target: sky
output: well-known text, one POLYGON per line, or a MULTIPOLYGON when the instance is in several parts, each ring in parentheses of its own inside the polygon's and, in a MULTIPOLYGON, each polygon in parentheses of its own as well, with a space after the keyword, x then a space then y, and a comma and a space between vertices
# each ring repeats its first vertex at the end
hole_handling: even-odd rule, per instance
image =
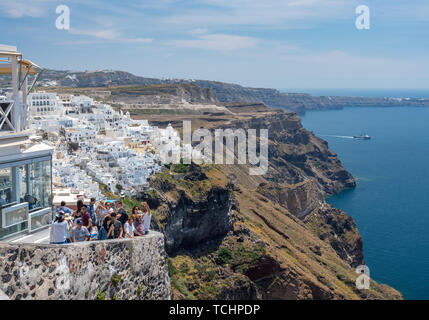
POLYGON ((286 88, 400 88, 427 89, 429 81, 429 60, 427 56, 429 45, 429 0, 176 0, 125 0, 121 1, 101 0, 0 0, 0 44, 16 45, 24 56, 45 68, 76 71, 109 69, 127 71, 144 77, 216 80, 255 87, 286 88), (356 7, 366 5, 370 10, 370 29, 358 30, 355 25, 356 7), (70 30, 56 29, 56 7, 65 4, 70 10, 70 30))

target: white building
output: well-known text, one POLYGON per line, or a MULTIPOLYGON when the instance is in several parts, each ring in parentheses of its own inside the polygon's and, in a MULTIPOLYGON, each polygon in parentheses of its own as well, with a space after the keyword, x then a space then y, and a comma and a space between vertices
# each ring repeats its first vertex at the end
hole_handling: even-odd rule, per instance
POLYGON ((33 118, 31 122, 33 128, 43 130, 48 133, 61 133, 60 128, 64 128, 65 135, 64 140, 57 134, 58 139, 52 138, 57 153, 62 154, 59 158, 55 157, 53 163, 53 171, 55 178, 55 188, 66 188, 72 190, 74 194, 82 194, 86 196, 99 198, 100 194, 98 183, 105 184, 109 190, 118 194, 132 195, 148 186, 148 180, 151 175, 161 170, 159 159, 155 154, 153 145, 162 147, 165 143, 172 143, 175 149, 180 148, 180 137, 170 124, 165 130, 150 126, 147 120, 132 120, 128 112, 117 111, 109 105, 96 102, 85 96, 75 96, 61 93, 56 95, 62 112, 60 116, 44 115, 33 118), (79 144, 79 149, 70 154, 66 142, 73 142, 79 144))
POLYGON ((87 141, 95 141, 97 136, 97 131, 93 128, 89 126, 77 126, 79 127, 71 128, 66 128, 66 140, 70 142, 81 143, 87 141))
POLYGON ((82 111, 82 108, 89 108, 94 105, 94 101, 92 98, 85 96, 72 96, 71 101, 72 105, 73 105, 80 108, 82 111))
POLYGON ((47 93, 42 91, 40 92, 30 93, 28 97, 28 105, 30 113, 30 116, 35 117, 35 116, 54 115, 59 115, 61 111, 58 101, 57 94, 55 93, 47 93))

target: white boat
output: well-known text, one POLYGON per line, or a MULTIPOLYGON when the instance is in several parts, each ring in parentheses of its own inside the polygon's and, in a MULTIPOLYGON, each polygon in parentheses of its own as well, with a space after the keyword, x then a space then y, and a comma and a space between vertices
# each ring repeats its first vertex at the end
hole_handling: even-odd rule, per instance
POLYGON ((370 140, 372 138, 367 134, 362 134, 364 135, 357 136, 353 136, 354 140, 355 139, 370 140))

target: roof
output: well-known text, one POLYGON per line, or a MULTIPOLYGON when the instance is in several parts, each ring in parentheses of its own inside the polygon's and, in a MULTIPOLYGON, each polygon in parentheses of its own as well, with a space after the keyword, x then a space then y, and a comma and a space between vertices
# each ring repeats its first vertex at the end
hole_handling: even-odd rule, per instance
MULTIPOLYGON (((21 60, 18 62, 23 64, 22 65, 30 70, 29 74, 33 74, 32 75, 36 74, 42 70, 44 69, 29 60, 21 60)), ((0 74, 7 75, 11 74, 12 72, 12 67, 10 63, 1 63, 0 66, 0 74)))
POLYGON ((45 151, 51 152, 53 151, 53 147, 50 146, 43 143, 38 143, 40 144, 36 144, 30 147, 24 151, 22 152, 24 153, 41 152, 47 152, 45 151))
POLYGON ((16 55, 20 55, 19 54, 17 51, 17 47, 13 46, 0 44, 0 54, 16 55))

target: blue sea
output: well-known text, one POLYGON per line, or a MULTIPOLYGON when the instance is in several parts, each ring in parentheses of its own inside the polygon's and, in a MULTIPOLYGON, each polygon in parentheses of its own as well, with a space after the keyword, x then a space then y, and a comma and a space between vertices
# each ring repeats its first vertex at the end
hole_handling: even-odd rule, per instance
POLYGON ((388 284, 401 292, 406 299, 429 299, 429 120, 429 108, 404 107, 394 108, 347 108, 343 110, 307 112, 302 118, 304 126, 328 142, 330 148, 337 153, 345 168, 353 174, 357 181, 357 189, 347 190, 326 200, 334 206, 341 209, 353 217, 363 238, 365 260, 370 269, 370 276, 377 281, 388 284), (349 137, 367 132, 372 138, 371 140, 356 140, 349 137))
POLYGON ((360 97, 383 98, 387 97, 394 98, 429 98, 429 89, 313 89, 301 88, 297 89, 296 88, 292 89, 277 89, 282 92, 297 93, 307 93, 311 94, 315 96, 341 96, 360 97))

